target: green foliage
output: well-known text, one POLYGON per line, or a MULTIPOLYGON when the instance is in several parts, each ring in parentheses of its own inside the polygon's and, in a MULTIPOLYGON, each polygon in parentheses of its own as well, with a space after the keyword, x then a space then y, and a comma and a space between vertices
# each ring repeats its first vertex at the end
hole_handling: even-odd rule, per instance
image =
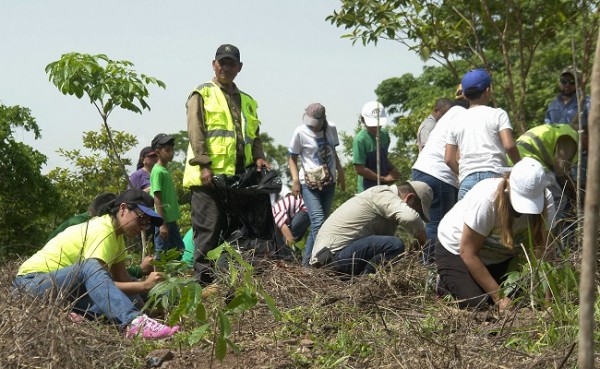
POLYGON ((556 72, 573 61, 565 54, 559 63, 540 65, 537 58, 554 54, 557 50, 559 55, 572 52, 570 47, 559 49, 558 44, 574 40, 576 59, 583 71, 584 78, 590 75, 592 57, 598 32, 599 17, 597 1, 587 0, 576 2, 565 0, 521 0, 508 2, 500 0, 489 0, 474 2, 459 2, 428 0, 343 0, 339 11, 335 11, 327 18, 333 25, 351 30, 344 37, 364 44, 377 43, 380 38, 401 42, 420 55, 423 60, 434 60, 450 71, 456 82, 468 68, 483 67, 492 72, 494 81, 494 89, 503 103, 502 107, 508 111, 518 132, 525 132, 533 112, 539 109, 526 104, 529 92, 536 81, 536 70, 545 71, 545 76, 556 76, 556 72))
POLYGON ((157 269, 165 273, 165 280, 156 285, 149 293, 149 299, 145 308, 152 309, 159 307, 168 314, 168 321, 171 325, 176 324, 182 318, 191 318, 197 325, 187 336, 188 345, 194 345, 205 339, 211 342, 215 357, 222 361, 226 354, 228 347, 238 354, 239 349, 232 338, 231 320, 256 307, 261 297, 276 319, 280 319, 280 313, 273 299, 253 278, 254 268, 242 258, 240 254, 228 244, 224 244, 208 253, 208 259, 215 262, 223 257, 227 259, 228 272, 223 281, 233 292, 225 306, 207 306, 202 299, 203 288, 192 278, 185 276, 188 265, 176 260, 179 256, 179 252, 171 250, 161 256, 161 260, 153 262, 157 269))
MULTIPOLYGON (((98 131, 92 131, 84 132, 83 139, 83 148, 90 152, 87 156, 80 149, 70 150, 59 149, 59 153, 68 165, 54 169, 48 174, 48 178, 53 182, 60 194, 61 202, 64 206, 63 218, 84 211, 89 205, 95 196, 104 191, 119 193, 127 188, 127 183, 120 174, 120 169, 114 156, 109 149, 109 139, 105 128, 98 131)), ((120 154, 128 151, 137 144, 137 139, 129 133, 118 131, 113 131, 116 151, 120 154)), ((123 163, 131 165, 130 159, 124 159, 123 163)))
POLYGON ((102 119, 104 128, 107 134, 109 146, 113 153, 114 158, 121 169, 121 174, 128 183, 128 174, 120 157, 120 153, 112 136, 112 132, 107 120, 113 109, 117 107, 141 114, 144 109, 151 110, 146 101, 149 95, 147 86, 154 84, 165 89, 165 83, 153 77, 142 74, 138 75, 132 68, 134 64, 128 61, 112 61, 105 54, 92 55, 73 52, 74 53, 63 54, 60 59, 47 65, 45 69, 50 81, 65 95, 74 95, 80 99, 85 93, 96 108, 102 119))
POLYGON ((263 146, 263 149, 265 153, 266 159, 271 165, 272 169, 276 170, 281 178, 288 177, 286 178, 291 178, 288 166, 288 151, 286 146, 280 144, 276 145, 274 143, 274 139, 265 132, 261 132, 259 136, 263 146))
POLYGON ((113 61, 103 54, 92 55, 73 52, 67 54, 63 54, 60 59, 47 65, 45 69, 50 81, 65 95, 74 95, 80 99, 85 93, 104 118, 108 117, 116 106, 139 114, 144 109, 151 110, 146 100, 149 95, 147 85, 154 84, 165 89, 165 83, 153 77, 142 74, 138 75, 132 68, 134 64, 126 60, 120 61, 113 61))
POLYGON ((16 140, 14 133, 18 129, 33 133, 36 140, 42 136, 39 128, 29 109, 18 106, 6 106, 0 103, 0 154, 2 158, 0 162, 0 225, 0 262, 10 255, 25 255, 41 245, 50 230, 48 223, 54 219, 54 209, 60 208, 57 191, 48 179, 41 172, 42 165, 46 163, 47 158, 37 150, 16 140))

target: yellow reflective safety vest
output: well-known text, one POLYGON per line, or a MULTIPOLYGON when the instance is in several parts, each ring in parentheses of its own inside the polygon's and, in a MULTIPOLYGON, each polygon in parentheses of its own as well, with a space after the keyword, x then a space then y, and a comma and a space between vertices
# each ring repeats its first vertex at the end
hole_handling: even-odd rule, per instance
MULTIPOLYGON (((553 171, 556 145, 559 138, 563 136, 570 136, 577 144, 578 140, 577 132, 568 124, 543 124, 529 130, 519 137, 516 142, 517 147, 522 158, 525 157, 531 157, 539 162, 544 167, 545 171, 553 171)), ((569 161, 574 162, 576 154, 569 161)))
MULTIPOLYGON (((236 163, 236 131, 227 101, 220 87, 211 81, 197 87, 192 93, 198 93, 202 96, 205 113, 206 137, 208 155, 211 160, 211 167, 214 174, 234 175, 236 163)), ((245 167, 253 163, 252 148, 260 122, 257 115, 257 102, 247 94, 240 92, 241 98, 241 113, 243 137, 244 141, 245 167)), ((199 165, 190 165, 189 160, 195 157, 190 143, 188 148, 183 180, 184 187, 202 186, 201 177, 201 169, 199 165)))

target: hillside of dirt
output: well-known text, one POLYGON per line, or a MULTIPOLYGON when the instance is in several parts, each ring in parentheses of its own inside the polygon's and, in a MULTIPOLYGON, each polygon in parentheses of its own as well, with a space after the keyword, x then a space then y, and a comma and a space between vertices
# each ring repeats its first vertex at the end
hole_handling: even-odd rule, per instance
MULTIPOLYGON (((532 343, 543 335, 539 321, 553 319, 551 312, 524 308, 500 315, 493 309, 478 312, 457 310, 452 302, 439 298, 426 288, 427 270, 418 263, 416 256, 409 256, 373 275, 348 279, 320 270, 313 270, 280 261, 265 261, 254 278, 273 297, 282 316, 278 322, 262 300, 254 309, 240 315, 232 323, 231 339, 239 349, 237 353, 229 349, 223 361, 215 359, 213 341, 206 337, 193 346, 188 345, 189 332, 193 324, 185 317, 181 320, 182 332, 171 340, 158 342, 124 338, 113 325, 89 321, 77 324, 70 322, 62 305, 40 301, 11 293, 11 283, 17 267, 15 262, 3 265, 0 282, 0 334, 1 368, 8 368, 241 368, 546 368, 575 368, 577 352, 576 342, 561 343, 538 352, 529 352, 527 336, 532 343)), ((222 304, 228 293, 222 291, 207 298, 206 305, 222 304)), ((600 355, 595 358, 600 368, 600 355)))

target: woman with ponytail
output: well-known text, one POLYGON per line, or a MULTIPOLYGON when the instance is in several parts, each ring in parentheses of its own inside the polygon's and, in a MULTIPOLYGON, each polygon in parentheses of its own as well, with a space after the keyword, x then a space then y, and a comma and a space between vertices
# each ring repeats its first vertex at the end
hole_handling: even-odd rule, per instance
POLYGON ((500 178, 485 179, 476 185, 448 212, 439 225, 435 256, 440 282, 438 289, 449 293, 458 299, 458 303, 461 308, 480 308, 489 303, 497 304, 501 311, 507 309, 511 301, 510 297, 502 296, 499 286, 505 278, 510 262, 520 249, 520 243, 528 244, 528 235, 537 250, 544 251, 547 235, 555 212, 551 193, 546 187, 543 167, 536 160, 524 158, 514 166, 510 174, 500 178))

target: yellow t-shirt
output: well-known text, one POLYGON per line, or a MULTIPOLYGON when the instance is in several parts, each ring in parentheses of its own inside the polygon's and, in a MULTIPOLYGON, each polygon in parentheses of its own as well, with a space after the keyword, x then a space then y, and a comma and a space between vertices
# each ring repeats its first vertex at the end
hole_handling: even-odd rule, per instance
POLYGON ((40 250, 21 265, 16 275, 24 275, 36 272, 46 273, 55 271, 74 264, 81 260, 95 258, 103 261, 109 267, 126 259, 127 255, 123 235, 116 236, 111 216, 105 215, 83 223, 69 227, 52 239, 40 250))

